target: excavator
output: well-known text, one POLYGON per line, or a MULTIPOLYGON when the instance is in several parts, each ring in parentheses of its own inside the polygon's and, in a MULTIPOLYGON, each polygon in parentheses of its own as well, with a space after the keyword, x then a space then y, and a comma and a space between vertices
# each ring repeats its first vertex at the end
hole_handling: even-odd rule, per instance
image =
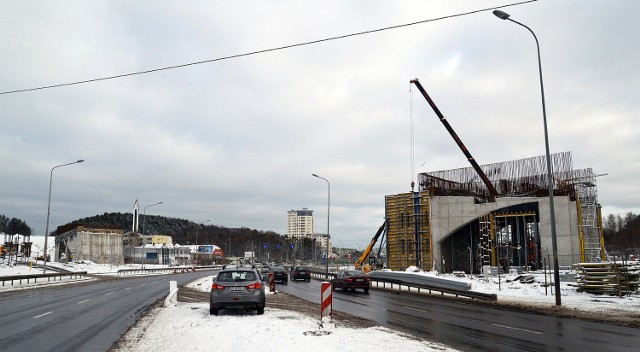
POLYGON ((362 270, 365 274, 373 270, 378 269, 382 267, 382 263, 379 258, 379 252, 376 260, 367 261, 373 249, 379 238, 383 233, 386 227, 386 220, 380 227, 376 233, 367 247, 359 258, 355 263, 355 268, 358 270, 362 270))

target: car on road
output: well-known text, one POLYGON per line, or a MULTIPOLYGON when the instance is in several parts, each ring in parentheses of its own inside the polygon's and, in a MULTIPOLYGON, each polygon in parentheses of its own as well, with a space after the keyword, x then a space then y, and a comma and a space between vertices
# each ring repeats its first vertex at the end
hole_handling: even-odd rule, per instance
POLYGON ((355 290, 357 288, 363 289, 366 294, 369 290, 371 285, 371 279, 365 275, 363 271, 359 270, 340 270, 332 281, 332 286, 334 291, 337 288, 339 288, 343 291, 351 290, 355 290))
POLYGON ((264 313, 266 303, 265 294, 265 289, 260 275, 255 269, 242 267, 236 268, 227 268, 220 271, 213 280, 210 293, 210 315, 217 315, 221 309, 231 309, 235 308, 256 309, 256 313, 260 315, 264 313))
POLYGON ((286 284, 288 281, 288 273, 286 269, 282 266, 271 266, 269 270, 269 272, 273 273, 274 277, 274 281, 279 281, 286 284))
POLYGON ((299 280, 303 280, 309 282, 310 280, 310 272, 308 267, 304 266, 295 266, 291 271, 291 272, 290 276, 292 281, 299 280))

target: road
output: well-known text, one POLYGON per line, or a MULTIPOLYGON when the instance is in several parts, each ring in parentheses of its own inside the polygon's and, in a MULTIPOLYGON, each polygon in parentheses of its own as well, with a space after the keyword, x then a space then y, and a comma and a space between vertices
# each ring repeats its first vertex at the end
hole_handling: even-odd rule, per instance
MULTIPOLYGON (((419 297, 388 291, 372 289, 367 295, 360 290, 345 293, 337 289, 333 294, 333 309, 339 311, 374 321, 381 325, 431 341, 441 343, 463 351, 640 351, 640 329, 624 327, 615 325, 490 308, 486 306, 419 297)), ((320 299, 320 281, 313 280, 309 283, 300 281, 277 285, 278 290, 318 303, 320 299)))
POLYGON ((60 285, 35 289, 11 291, 0 294, 0 348, 3 352, 16 351, 107 351, 113 344, 144 312, 149 306, 169 293, 169 281, 174 280, 180 285, 211 274, 211 272, 192 272, 172 275, 145 276, 121 279, 99 280, 84 283, 60 285))

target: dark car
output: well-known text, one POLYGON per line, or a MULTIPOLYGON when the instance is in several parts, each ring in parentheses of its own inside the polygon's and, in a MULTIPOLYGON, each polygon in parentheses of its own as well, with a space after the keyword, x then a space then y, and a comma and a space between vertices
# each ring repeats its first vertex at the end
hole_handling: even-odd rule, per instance
POLYGON ((290 276, 291 276, 291 280, 295 281, 300 279, 309 282, 310 280, 310 272, 308 268, 309 267, 301 266, 297 266, 292 269, 290 276))
POLYGON ((366 294, 368 292, 371 285, 371 280, 362 271, 358 270, 340 270, 332 281, 333 290, 340 287, 343 291, 347 291, 349 289, 355 290, 357 288, 362 288, 366 294))
POLYGON ((286 284, 288 281, 288 273, 286 269, 284 267, 280 266, 271 266, 269 270, 269 272, 273 273, 274 275, 274 281, 279 281, 286 284))
POLYGON ((220 309, 241 308, 255 309, 258 315, 263 314, 266 302, 265 297, 265 289, 259 273, 255 269, 249 268, 222 269, 213 280, 210 295, 210 315, 218 315, 220 309))

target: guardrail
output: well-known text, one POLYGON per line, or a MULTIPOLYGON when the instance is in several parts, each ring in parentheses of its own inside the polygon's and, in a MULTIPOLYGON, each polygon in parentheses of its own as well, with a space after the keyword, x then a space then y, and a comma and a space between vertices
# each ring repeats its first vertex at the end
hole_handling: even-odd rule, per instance
POLYGON ((425 291, 429 294, 433 294, 434 291, 438 293, 442 296, 448 295, 452 295, 456 297, 463 297, 473 299, 493 301, 497 301, 497 295, 465 290, 461 290, 450 288, 446 288, 437 286, 423 285, 411 283, 406 283, 399 280, 381 279, 372 279, 372 288, 380 288, 380 284, 382 284, 382 289, 388 289, 400 291, 403 291, 403 285, 408 292, 415 290, 419 293, 425 291), (390 288, 386 288, 388 284, 390 288), (373 286, 375 282, 376 286, 373 286))
POLYGON ((215 270, 221 268, 221 265, 213 265, 209 266, 181 266, 177 267, 155 268, 150 268, 128 269, 121 269, 117 271, 117 275, 141 274, 158 273, 162 273, 171 274, 188 272, 195 271, 215 270))
POLYGON ((2 286, 5 286, 5 283, 8 282, 12 285, 16 282, 21 285, 25 280, 28 285, 32 281, 36 284, 38 279, 44 279, 46 278, 49 283, 52 278, 54 282, 58 278, 60 282, 65 277, 69 277, 73 279, 86 277, 87 273, 86 270, 82 272, 72 272, 58 273, 40 274, 24 275, 4 276, 0 276, 0 281, 2 282, 2 286))
MULTIPOLYGON (((435 292, 440 294, 440 296, 450 295, 451 296, 490 301, 497 301, 497 295, 472 291, 464 288, 459 288, 452 286, 435 285, 415 282, 415 277, 407 276, 406 280, 399 277, 388 278, 390 277, 371 277, 372 284, 371 288, 376 289, 384 289, 409 292, 413 291, 419 293, 425 293, 432 294, 435 292)), ((310 267, 311 276, 315 279, 324 280, 328 279, 326 271, 321 271, 310 267)), ((328 272, 329 279, 336 277, 336 273, 328 272)))

